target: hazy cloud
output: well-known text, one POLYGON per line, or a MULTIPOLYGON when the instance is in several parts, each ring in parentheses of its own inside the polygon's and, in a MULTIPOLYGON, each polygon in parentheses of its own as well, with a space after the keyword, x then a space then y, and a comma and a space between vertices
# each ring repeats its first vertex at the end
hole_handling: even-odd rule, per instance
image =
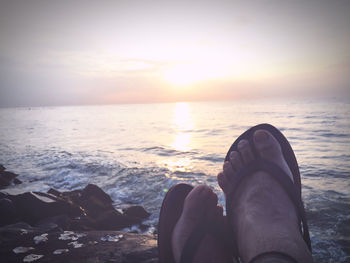
POLYGON ((350 2, 345 0, 281 1, 274 0, 252 1, 140 1, 133 0, 117 1, 53 1, 35 0, 29 1, 9 0, 0 2, 0 106, 24 106, 93 103, 142 102, 179 100, 220 99, 234 98, 238 96, 257 96, 261 94, 306 94, 349 96, 350 18, 350 2), (175 78, 192 83, 186 86, 177 85, 175 78))

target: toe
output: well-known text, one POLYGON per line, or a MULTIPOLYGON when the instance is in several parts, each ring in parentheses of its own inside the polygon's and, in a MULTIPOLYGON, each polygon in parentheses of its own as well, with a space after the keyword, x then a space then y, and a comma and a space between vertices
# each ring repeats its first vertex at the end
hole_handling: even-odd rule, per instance
POLYGON ((182 251, 185 244, 191 234, 197 223, 204 218, 208 218, 208 216, 214 217, 217 212, 217 196, 208 186, 204 185, 199 185, 192 189, 185 199, 182 213, 174 228, 171 241, 175 262, 179 262, 180 260, 182 251))
POLYGON ((227 191, 227 187, 229 183, 229 181, 225 174, 222 172, 220 172, 217 176, 218 183, 222 190, 225 192, 227 191))
POLYGON ((248 141, 243 139, 238 143, 237 147, 242 159, 243 163, 246 164, 250 162, 254 159, 254 156, 251 149, 250 145, 248 141))
POLYGON ((230 158, 230 162, 232 167, 234 171, 236 171, 240 170, 243 165, 243 163, 241 159, 241 157, 239 153, 235 151, 233 151, 232 153, 231 151, 230 158))
POLYGON ((258 154, 263 158, 275 163, 276 164, 285 171, 285 173, 289 176, 292 181, 294 181, 294 179, 289 167, 283 155, 280 144, 279 143, 273 135, 269 132, 265 130, 256 130, 253 136, 254 144, 258 154))
POLYGON ((233 177, 234 173, 234 171, 230 162, 229 161, 225 161, 223 167, 223 172, 224 174, 227 178, 229 180, 233 177))
POLYGON ((188 217, 194 217, 196 218, 202 214, 205 213, 205 210, 211 207, 215 207, 217 203, 217 196, 208 186, 204 185, 199 185, 194 188, 188 195, 185 200, 184 207, 184 213, 188 215, 188 217))
POLYGON ((265 158, 278 157, 282 154, 281 152, 281 148, 278 142, 268 131, 264 130, 256 130, 253 137, 255 146, 260 156, 265 158))

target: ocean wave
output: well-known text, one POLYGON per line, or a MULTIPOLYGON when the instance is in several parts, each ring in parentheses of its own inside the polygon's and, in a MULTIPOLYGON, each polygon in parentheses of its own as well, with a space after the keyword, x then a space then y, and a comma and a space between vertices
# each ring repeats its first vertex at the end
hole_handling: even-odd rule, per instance
POLYGON ((221 156, 219 156, 215 154, 208 154, 208 155, 193 157, 193 159, 208 161, 216 163, 220 163, 224 161, 224 158, 221 156))
POLYGON ((350 137, 350 135, 349 134, 339 133, 331 133, 330 132, 321 134, 319 135, 325 137, 329 138, 328 137, 342 138, 346 138, 350 137))
POLYGON ((300 128, 290 127, 282 127, 278 129, 281 129, 279 130, 283 132, 286 131, 302 131, 304 130, 300 128))
POLYGON ((142 148, 138 149, 143 152, 151 152, 156 154, 160 156, 172 156, 181 155, 196 154, 196 152, 192 151, 181 151, 158 146, 154 146, 152 147, 142 148))
POLYGON ((196 154, 196 152, 192 151, 180 151, 175 149, 167 148, 160 146, 154 146, 150 147, 125 147, 118 150, 125 151, 129 151, 146 152, 150 152, 159 156, 168 156, 187 155, 196 154))

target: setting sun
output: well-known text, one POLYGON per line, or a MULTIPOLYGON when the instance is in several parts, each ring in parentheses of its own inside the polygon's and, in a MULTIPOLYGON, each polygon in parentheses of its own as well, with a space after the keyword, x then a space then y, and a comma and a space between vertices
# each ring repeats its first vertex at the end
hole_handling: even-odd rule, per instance
POLYGON ((194 62, 185 63, 179 64, 175 66, 164 71, 163 76, 166 81, 172 84, 179 86, 183 86, 192 84, 201 81, 212 79, 222 78, 226 77, 230 75, 230 65, 223 59, 218 58, 214 60, 215 59, 198 59, 194 62))

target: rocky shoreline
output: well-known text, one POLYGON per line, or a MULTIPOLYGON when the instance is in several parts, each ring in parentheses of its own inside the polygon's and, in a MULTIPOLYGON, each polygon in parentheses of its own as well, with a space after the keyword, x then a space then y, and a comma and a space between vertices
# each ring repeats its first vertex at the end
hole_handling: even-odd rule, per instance
MULTIPOLYGON (((112 198, 96 185, 90 184, 79 190, 63 192, 51 188, 47 193, 39 192, 28 192, 16 195, 11 195, 0 190, 0 262, 124 262, 128 263, 139 262, 158 262, 156 236, 149 234, 128 233, 120 230, 137 225, 140 229, 148 227, 141 223, 151 215, 141 206, 132 206, 121 210, 114 208, 112 198)), ((3 189, 12 184, 21 183, 16 174, 6 171, 4 167, 0 164, 0 188, 3 189)))

